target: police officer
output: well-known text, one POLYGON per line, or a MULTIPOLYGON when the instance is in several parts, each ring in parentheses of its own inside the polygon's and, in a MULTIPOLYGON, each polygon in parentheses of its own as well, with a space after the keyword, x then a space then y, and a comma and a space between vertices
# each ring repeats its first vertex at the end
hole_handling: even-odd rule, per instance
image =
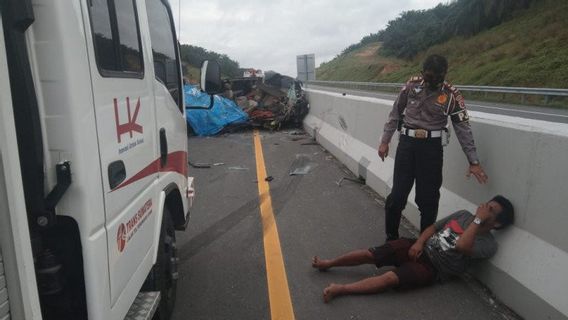
POLYGON ((378 151, 379 157, 383 160, 388 155, 390 142, 395 130, 400 129, 400 138, 395 159, 393 188, 386 200, 385 209, 386 213, 385 218, 387 241, 394 240, 399 237, 398 231, 402 212, 406 205, 408 196, 415 181, 416 183, 416 195, 415 200, 421 214, 421 232, 436 221, 440 194, 439 190, 442 184, 442 174, 443 152, 442 139, 446 133, 447 120, 450 116, 457 137, 470 164, 467 176, 474 175, 481 184, 485 183, 488 178, 479 162, 463 97, 455 87, 444 81, 448 67, 447 59, 439 55, 429 55, 423 63, 422 77, 412 77, 402 89, 385 124, 378 151))

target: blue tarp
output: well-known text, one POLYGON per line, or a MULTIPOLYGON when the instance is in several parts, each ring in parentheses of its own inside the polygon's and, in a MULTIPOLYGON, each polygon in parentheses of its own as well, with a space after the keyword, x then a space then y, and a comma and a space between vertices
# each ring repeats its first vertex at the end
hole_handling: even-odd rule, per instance
POLYGON ((212 109, 187 109, 187 107, 193 107, 208 108, 210 103, 210 95, 199 90, 197 86, 185 85, 184 88, 185 95, 186 117, 187 122, 193 129, 196 134, 200 136, 208 136, 217 134, 226 126, 230 124, 238 124, 248 122, 248 116, 234 101, 218 96, 214 96, 214 103, 212 109))

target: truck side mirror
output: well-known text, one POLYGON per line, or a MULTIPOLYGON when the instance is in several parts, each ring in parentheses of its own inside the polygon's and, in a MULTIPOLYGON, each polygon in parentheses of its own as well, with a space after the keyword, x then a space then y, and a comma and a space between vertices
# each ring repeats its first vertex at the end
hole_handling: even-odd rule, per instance
POLYGON ((223 92, 223 88, 221 80, 221 76, 220 67, 219 63, 215 60, 206 60, 202 62, 201 71, 201 90, 211 95, 217 94, 223 92))

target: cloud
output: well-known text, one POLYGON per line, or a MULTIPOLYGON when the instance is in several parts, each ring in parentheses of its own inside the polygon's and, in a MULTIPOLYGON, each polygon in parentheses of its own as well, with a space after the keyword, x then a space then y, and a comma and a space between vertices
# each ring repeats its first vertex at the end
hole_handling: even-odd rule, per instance
POLYGON ((264 70, 273 70, 296 77, 296 55, 314 53, 316 57, 316 64, 330 60, 348 46, 359 41, 363 36, 376 32, 385 27, 388 21, 395 18, 404 11, 433 8, 441 0, 360 0, 356 1, 314 0, 263 1, 259 0, 240 1, 226 0, 190 1, 186 0, 170 0, 177 28, 179 23, 182 29, 179 33, 181 43, 194 45, 225 54, 239 62, 242 67, 252 67, 264 70), (178 23, 178 14, 181 18, 178 23))

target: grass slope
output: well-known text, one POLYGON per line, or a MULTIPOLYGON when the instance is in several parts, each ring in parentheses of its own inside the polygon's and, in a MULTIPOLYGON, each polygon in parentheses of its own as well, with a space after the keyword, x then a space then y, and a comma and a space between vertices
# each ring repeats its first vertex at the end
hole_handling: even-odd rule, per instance
POLYGON ((529 10, 519 11, 513 19, 496 27, 469 38, 454 38, 443 44, 434 46, 409 61, 381 56, 380 43, 372 43, 360 49, 345 55, 339 56, 327 63, 323 63, 316 71, 318 80, 338 80, 392 82, 403 82, 420 71, 422 59, 429 54, 436 53, 446 55, 450 64, 450 70, 447 78, 453 83, 465 85, 487 85, 566 88, 568 83, 568 0, 547 0, 539 3, 529 10))

